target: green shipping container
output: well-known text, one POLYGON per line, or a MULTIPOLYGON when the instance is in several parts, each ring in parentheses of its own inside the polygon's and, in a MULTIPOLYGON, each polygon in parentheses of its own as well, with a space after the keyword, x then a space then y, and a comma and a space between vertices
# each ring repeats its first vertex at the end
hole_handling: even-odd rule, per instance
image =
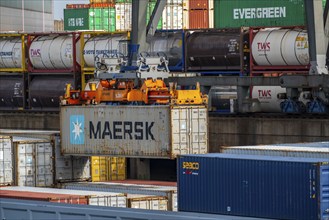
POLYGON ((304 26, 306 23, 306 16, 304 5, 304 0, 214 0, 214 24, 215 28, 222 28, 251 27, 258 27, 262 26, 266 27, 285 26, 304 26))
MULTIPOLYGON (((150 19, 152 13, 155 6, 156 2, 151 1, 148 3, 147 12, 146 19, 146 23, 148 23, 150 19)), ((162 17, 163 16, 161 16, 157 26, 157 29, 162 29, 162 22, 163 24, 162 19, 163 21, 162 17)))
POLYGON ((102 30, 114 32, 115 30, 115 8, 90 8, 89 11, 89 29, 92 30, 102 30))
POLYGON ((87 8, 80 8, 78 9, 64 9, 64 30, 68 31, 83 30, 88 30, 89 28, 89 9, 87 8))

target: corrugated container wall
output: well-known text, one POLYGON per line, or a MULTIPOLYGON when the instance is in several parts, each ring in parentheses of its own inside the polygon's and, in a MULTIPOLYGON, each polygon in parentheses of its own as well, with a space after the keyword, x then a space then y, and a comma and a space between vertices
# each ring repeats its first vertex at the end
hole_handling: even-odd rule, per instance
POLYGON ((9 136, 0 136, 0 185, 12 185, 13 183, 13 155, 12 138, 9 136))
POLYGON ((238 154, 260 155, 269 156, 282 156, 293 157, 316 158, 320 158, 329 159, 329 142, 317 142, 313 143, 304 144, 306 143, 296 144, 287 144, 269 145, 247 146, 225 147, 221 149, 221 153, 238 154))
POLYGON ((116 23, 116 31, 129 31, 131 30, 132 14, 132 3, 118 3, 115 5, 116 23))
POLYGON ((208 114, 205 106, 170 106, 166 105, 158 106, 99 106, 61 106, 61 125, 62 151, 64 154, 77 155, 102 156, 117 156, 147 158, 174 158, 180 154, 202 154, 208 152, 208 114))
POLYGON ((214 21, 215 28, 222 28, 245 27, 255 27, 259 26, 262 27, 300 26, 304 26, 306 23, 305 13, 304 0, 277 0, 273 1, 251 0, 215 0, 214 5, 215 23, 214 21))
POLYGON ((142 209, 155 210, 159 210, 168 211, 168 200, 166 197, 148 196, 137 197, 135 196, 128 196, 128 200, 128 206, 127 207, 131 208, 142 209), (129 197, 133 197, 131 198, 129 198, 129 197))
POLYGON ((163 29, 167 30, 167 29, 171 30, 172 29, 184 29, 189 28, 188 25, 188 16, 189 12, 188 11, 188 7, 189 5, 187 0, 167 0, 167 3, 164 9, 162 14, 163 22, 163 29))
POLYGON ((17 161, 15 169, 16 171, 16 184, 19 186, 53 186, 54 182, 54 170, 52 145, 51 142, 44 139, 40 139, 20 137, 13 137, 13 142, 14 150, 16 153, 16 161, 17 161))
POLYGON ((100 157, 94 156, 92 157, 91 158, 91 167, 92 179, 90 179, 94 182, 104 181, 115 180, 125 180, 126 178, 126 158, 114 157, 100 157))
POLYGON ((178 160, 178 203, 179 211, 190 212, 197 212, 257 217, 279 219, 318 220, 327 220, 329 217, 329 202, 328 198, 329 190, 328 186, 329 180, 329 159, 317 158, 288 158, 284 157, 224 154, 208 154, 206 155, 192 155, 180 156, 178 160))
POLYGON ((64 31, 64 20, 54 20, 54 31, 64 31))
POLYGON ((89 30, 89 9, 87 8, 82 8, 80 9, 64 9, 64 30, 72 30, 70 31, 79 30, 89 30))
MULTIPOLYGON (((147 11, 146 20, 147 24, 146 22, 147 25, 149 21, 152 14, 154 8, 156 4, 156 2, 150 1, 148 4, 147 11)), ((162 16, 161 16, 156 29, 162 29, 162 25, 163 21, 162 16)))

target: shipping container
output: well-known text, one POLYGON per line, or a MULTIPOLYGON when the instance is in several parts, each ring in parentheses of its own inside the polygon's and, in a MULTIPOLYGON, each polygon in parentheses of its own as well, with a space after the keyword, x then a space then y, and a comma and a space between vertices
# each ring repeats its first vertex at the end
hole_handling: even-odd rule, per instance
POLYGON ((110 8, 112 7, 108 8, 93 8, 89 9, 89 30, 103 30, 111 32, 114 32, 116 29, 116 15, 115 8, 110 8))
POLYGON ((21 191, 17 191, 13 189, 12 190, 8 190, 7 191, 5 187, 1 187, 3 188, 0 188, 0 198, 7 198, 23 200, 44 201, 57 203, 76 204, 81 204, 86 205, 88 204, 88 200, 89 199, 84 196, 80 196, 64 194, 56 193, 45 193, 35 192, 21 191))
POLYGON ((236 154, 260 155, 269 156, 280 156, 295 157, 314 158, 318 158, 329 159, 329 142, 316 142, 312 143, 308 143, 286 144, 262 145, 252 146, 243 146, 225 147, 221 148, 221 153, 236 154))
POLYGON ((168 200, 166 197, 152 196, 138 195, 130 194, 127 196, 128 202, 128 208, 144 209, 153 210, 159 210, 168 211, 168 200))
POLYGON ((177 211, 178 204, 177 201, 177 186, 164 186, 163 184, 153 183, 145 184, 147 183, 139 184, 135 184, 130 181, 130 183, 112 182, 100 182, 94 183, 96 182, 90 183, 84 182, 78 183, 64 183, 60 186, 65 189, 81 190, 86 191, 114 192, 127 194, 128 197, 132 195, 144 195, 144 197, 153 196, 164 197, 168 199, 168 211, 177 211))
POLYGON ((12 138, 9 136, 0 136, 0 186, 3 185, 12 185, 13 183, 13 157, 12 138))
POLYGON ((192 29, 204 29, 209 28, 209 10, 203 9, 205 10, 194 10, 190 9, 189 12, 189 28, 192 29))
MULTIPOLYGON (((101 192, 93 191, 70 190, 62 189, 47 188, 31 187, 2 187, 0 190, 1 194, 7 191, 14 192, 29 193, 33 194, 34 193, 45 193, 52 198, 58 198, 58 196, 51 196, 52 194, 57 195, 57 194, 64 195, 63 197, 65 198, 65 195, 69 195, 75 198, 87 198, 87 203, 85 204, 92 205, 102 206, 119 207, 123 207, 123 208, 127 207, 127 199, 126 195, 118 193, 101 192)), ((53 202, 56 202, 56 199, 52 199, 53 202)))
MULTIPOLYGON (((149 24, 148 23, 152 14, 154 8, 156 4, 156 2, 150 1, 149 1, 147 9, 146 21, 147 23, 145 24, 149 24)), ((162 23, 163 21, 162 16, 161 16, 157 26, 156 29, 162 29, 162 23)))
POLYGON ((189 3, 189 9, 192 10, 208 10, 209 4, 208 6, 208 1, 210 0, 190 0, 189 3))
POLYGON ((87 8, 83 8, 79 9, 64 9, 64 30, 67 31, 72 30, 70 31, 79 30, 89 30, 89 9, 87 8))
POLYGON ((16 185, 21 186, 53 186, 54 182, 54 170, 52 145, 50 141, 43 139, 30 138, 22 137, 18 137, 14 136, 12 142, 13 140, 13 147, 16 154, 15 162, 17 161, 15 168, 16 185))
POLYGON ((214 21, 215 28, 225 28, 248 27, 271 27, 294 26, 304 26, 306 23, 305 9, 304 4, 304 0, 294 0, 290 1, 284 0, 269 1, 253 0, 214 0, 214 15, 215 23, 214 21))
POLYGON ((170 106, 166 105, 158 106, 108 106, 99 105, 95 106, 61 106, 61 126, 62 152, 65 154, 75 155, 104 156, 117 156, 147 158, 168 158, 172 159, 181 154, 202 154, 208 152, 208 114, 205 106, 170 106))
POLYGON ((166 30, 183 29, 189 28, 188 25, 188 15, 189 17, 188 7, 189 5, 187 0, 167 0, 167 3, 163 11, 162 15, 163 21, 162 28, 166 30))
POLYGON ((122 180, 126 179, 126 158, 114 157, 100 157, 94 156, 90 158, 91 162, 91 176, 92 176, 91 180, 94 182, 104 181, 115 180, 122 180))
POLYGON ((129 31, 131 30, 132 18, 132 3, 117 3, 115 6, 116 24, 116 31, 129 31))
POLYGON ((329 208, 329 202, 326 195, 328 195, 329 172, 329 159, 319 158, 299 158, 266 156, 222 154, 217 154, 195 155, 183 155, 178 158, 178 206, 179 211, 190 212, 197 212, 258 217, 264 218, 309 220, 316 219, 326 220, 329 216, 327 211, 329 208))

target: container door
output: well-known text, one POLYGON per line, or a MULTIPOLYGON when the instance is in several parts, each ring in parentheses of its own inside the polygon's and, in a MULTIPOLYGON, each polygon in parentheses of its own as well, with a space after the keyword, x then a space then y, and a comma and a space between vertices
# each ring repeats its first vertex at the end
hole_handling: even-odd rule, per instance
POLYGON ((5 139, 1 139, 0 137, 0 185, 11 185, 13 182, 13 167, 12 148, 11 138, 5 139))
POLYGON ((127 200, 126 196, 122 195, 123 196, 118 195, 120 196, 108 196, 107 199, 108 206, 113 207, 117 207, 126 208, 127 206, 127 200))
POLYGON ((17 166, 17 185, 20 186, 30 186, 34 187, 35 185, 35 164, 34 149, 34 144, 17 144, 17 157, 18 161, 17 166))
POLYGON ((190 132, 191 132, 189 136, 190 140, 189 139, 190 147, 190 152, 188 153, 197 154, 203 154, 208 153, 208 149, 207 144, 208 143, 207 139, 207 110, 204 108, 189 108, 189 114, 191 122, 189 128, 190 132))
POLYGON ((60 138, 58 137, 56 137, 54 141, 55 145, 54 148, 55 146, 55 178, 56 182, 71 181, 73 176, 72 175, 73 171, 72 170, 72 161, 71 156, 65 156, 61 155, 60 148, 60 138))
POLYGON ((175 155, 189 154, 189 132, 189 118, 188 109, 186 108, 174 108, 171 113, 172 123, 172 150, 175 155))
POLYGON ((52 186, 54 182, 52 181, 54 180, 53 176, 54 172, 53 167, 53 162, 52 157, 53 159, 53 153, 51 143, 37 143, 36 146, 36 186, 39 187, 52 186))
POLYGON ((107 206, 107 197, 105 196, 90 196, 89 199, 89 205, 103 206, 107 206))
POLYGON ((92 180, 93 182, 106 181, 108 180, 108 175, 107 177, 108 170, 107 161, 107 157, 100 157, 94 156, 92 157, 91 158, 91 172, 92 180))
POLYGON ((319 200, 318 204, 320 204, 320 214, 319 219, 324 220, 329 219, 329 201, 328 197, 329 193, 329 189, 328 185, 329 181, 329 165, 324 165, 320 166, 320 181, 318 181, 320 185, 319 190, 319 197, 318 195, 319 200))
POLYGON ((73 179, 76 180, 88 180, 91 178, 90 161, 89 157, 77 157, 73 156, 72 163, 73 161, 73 179))
POLYGON ((108 180, 125 180, 126 178, 126 158, 116 157, 109 157, 108 160, 108 165, 109 167, 108 172, 109 170, 108 176, 108 180))

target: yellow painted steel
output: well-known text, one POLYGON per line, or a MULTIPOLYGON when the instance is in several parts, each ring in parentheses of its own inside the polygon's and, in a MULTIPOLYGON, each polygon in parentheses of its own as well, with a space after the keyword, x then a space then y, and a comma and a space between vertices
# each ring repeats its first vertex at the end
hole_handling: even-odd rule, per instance
POLYGON ((91 170, 92 182, 106 181, 113 180, 122 180, 126 179, 126 158, 112 157, 102 157, 94 156, 92 157, 91 158, 91 170))
POLYGON ((27 34, 19 33, 0 33, 0 38, 13 37, 20 37, 21 39, 21 61, 22 67, 20 68, 0 68, 0 72, 20 72, 24 73, 27 72, 26 57, 26 47, 27 39, 26 41, 27 34))
POLYGON ((176 86, 171 87, 171 96, 172 94, 171 104, 176 105, 207 105, 208 103, 208 97, 207 95, 203 95, 200 90, 200 84, 198 83, 197 82, 196 89, 192 90, 176 90, 175 88, 176 86))

